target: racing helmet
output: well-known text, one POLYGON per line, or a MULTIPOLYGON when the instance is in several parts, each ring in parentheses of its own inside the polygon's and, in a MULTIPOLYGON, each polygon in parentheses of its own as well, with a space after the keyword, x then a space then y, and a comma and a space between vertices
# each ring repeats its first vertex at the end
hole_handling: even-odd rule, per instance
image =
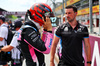
POLYGON ((31 20, 33 20, 38 23, 39 23, 40 26, 44 24, 43 20, 42 19, 43 16, 45 20, 45 16, 53 17, 54 15, 51 8, 50 7, 50 6, 44 3, 37 3, 33 5, 27 12, 29 15, 31 20))

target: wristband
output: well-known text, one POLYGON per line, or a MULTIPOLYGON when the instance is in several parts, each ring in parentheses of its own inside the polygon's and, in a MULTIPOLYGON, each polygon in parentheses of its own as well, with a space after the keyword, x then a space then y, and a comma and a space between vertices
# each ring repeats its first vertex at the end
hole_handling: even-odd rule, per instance
POLYGON ((87 61, 87 63, 91 64, 92 62, 91 61, 87 61))
POLYGON ((51 33, 53 32, 51 31, 46 31, 51 33))
POLYGON ((46 31, 48 30, 44 29, 42 30, 46 31))

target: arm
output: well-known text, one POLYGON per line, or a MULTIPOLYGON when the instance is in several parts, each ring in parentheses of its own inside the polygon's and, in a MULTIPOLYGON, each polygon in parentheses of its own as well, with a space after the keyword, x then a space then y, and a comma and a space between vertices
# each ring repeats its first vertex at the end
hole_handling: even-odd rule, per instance
POLYGON ((40 37, 40 36, 35 30, 31 28, 27 28, 25 31, 25 34, 23 34, 23 40, 28 44, 34 48, 36 50, 42 53, 48 54, 50 51, 53 37, 53 34, 48 32, 47 31, 45 36, 42 37, 46 37, 45 38, 44 42, 40 37))
POLYGON ((17 39, 17 35, 14 35, 12 40, 10 44, 11 45, 3 46, 5 47, 1 48, 1 51, 7 52, 12 50, 12 49, 18 45, 17 39))
POLYGON ((1 51, 7 52, 12 50, 14 47, 10 45, 6 46, 5 45, 2 49, 1 47, 1 51))
POLYGON ((54 37, 52 44, 51 51, 51 52, 50 56, 51 54, 50 59, 50 66, 56 66, 54 64, 54 60, 56 48, 59 41, 59 38, 55 36, 54 37))
MULTIPOLYGON (((84 42, 86 55, 87 57, 87 61, 91 61, 91 49, 90 45, 89 38, 84 38, 84 42)), ((87 65, 89 66, 92 65, 88 63, 87 65)))

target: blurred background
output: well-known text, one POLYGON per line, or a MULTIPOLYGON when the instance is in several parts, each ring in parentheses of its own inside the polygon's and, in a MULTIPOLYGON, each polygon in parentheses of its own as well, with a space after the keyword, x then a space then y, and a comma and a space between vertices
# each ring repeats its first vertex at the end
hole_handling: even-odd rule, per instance
POLYGON ((57 26, 62 23, 63 23, 63 16, 65 16, 65 14, 64 10, 65 6, 70 5, 74 5, 78 8, 77 19, 79 22, 85 25, 89 28, 90 32, 91 33, 95 34, 100 35, 99 26, 99 17, 100 19, 99 14, 99 0, 40 0, 42 1, 38 0, 0 0, 0 14, 1 14, 7 17, 7 21, 12 20, 12 21, 18 18, 24 19, 26 11, 35 3, 43 2, 48 4, 52 9, 54 13, 57 18, 57 23, 53 23, 52 26, 56 27, 57 26))

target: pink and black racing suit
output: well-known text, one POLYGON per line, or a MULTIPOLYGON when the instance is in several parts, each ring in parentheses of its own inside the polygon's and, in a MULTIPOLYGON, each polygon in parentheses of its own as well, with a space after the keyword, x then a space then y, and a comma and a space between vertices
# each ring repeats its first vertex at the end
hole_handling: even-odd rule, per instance
POLYGON ((26 65, 29 66, 45 66, 45 61, 44 54, 48 54, 50 51, 51 46, 53 37, 53 34, 51 32, 43 31, 42 36, 42 38, 40 38, 40 36, 39 32, 37 28, 33 23, 29 22, 30 23, 27 23, 23 26, 22 27, 19 31, 18 39, 19 43, 19 45, 26 60, 26 65))

